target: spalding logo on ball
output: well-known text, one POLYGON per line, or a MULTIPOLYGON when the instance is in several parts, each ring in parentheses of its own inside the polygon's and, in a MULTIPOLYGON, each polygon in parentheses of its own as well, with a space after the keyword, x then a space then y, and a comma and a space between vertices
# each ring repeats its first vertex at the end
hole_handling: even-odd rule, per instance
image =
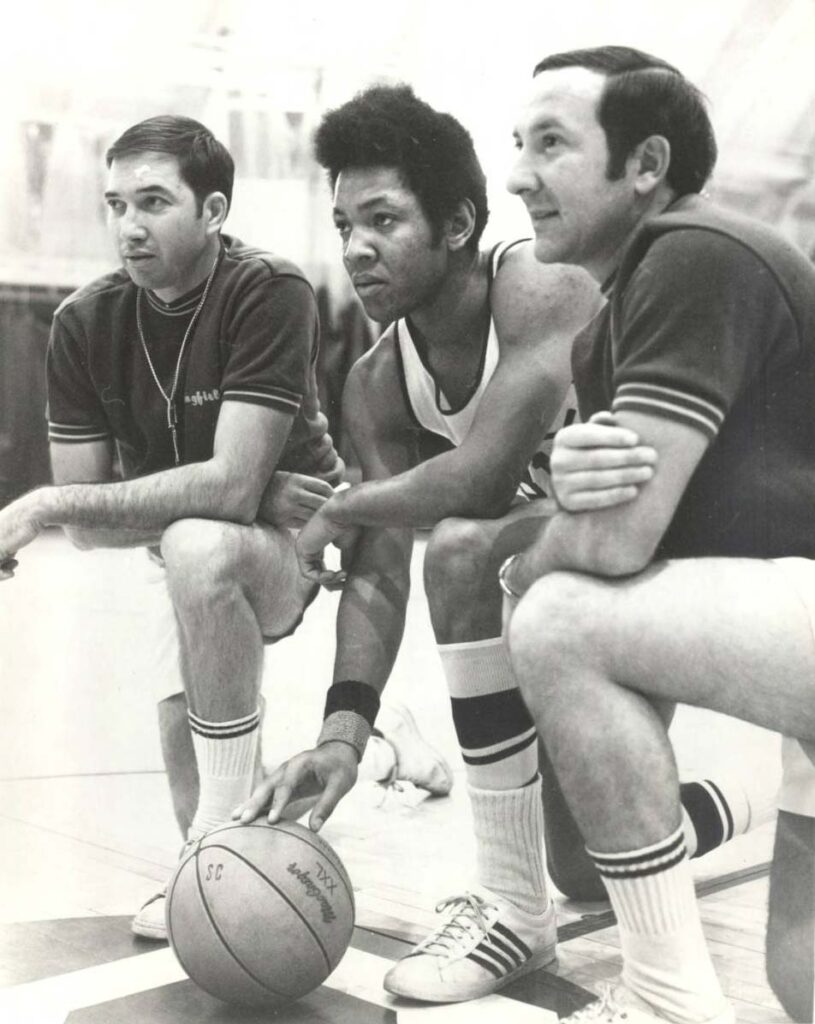
POLYGON ((208 992, 226 1002, 249 1006, 276 1007, 297 999, 320 985, 336 967, 350 943, 354 922, 354 899, 349 877, 337 854, 322 838, 299 824, 287 822, 270 825, 262 820, 247 824, 227 824, 207 834, 181 861, 169 885, 166 910, 168 937, 178 960, 191 979, 208 992))

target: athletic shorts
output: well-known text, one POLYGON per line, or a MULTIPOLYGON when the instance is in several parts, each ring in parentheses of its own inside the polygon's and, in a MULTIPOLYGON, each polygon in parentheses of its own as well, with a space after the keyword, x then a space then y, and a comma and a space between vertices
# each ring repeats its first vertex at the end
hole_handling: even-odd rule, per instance
MULTIPOLYGON (((779 809, 793 813, 815 818, 815 743, 782 737, 782 782, 779 797, 779 809)), ((773 561, 784 573, 809 613, 815 646, 815 561, 802 558, 781 558, 773 561)), ((813 699, 815 699, 815 680, 813 680, 813 699)))
MULTIPOLYGON (((152 652, 151 688, 156 702, 184 692, 180 661, 181 657, 176 617, 167 586, 166 573, 160 558, 154 552, 147 552, 150 563, 144 575, 147 585, 147 641, 152 652)), ((302 621, 306 610, 316 597, 320 588, 316 584, 301 593, 291 593, 291 619, 281 632, 273 636, 263 636, 264 643, 270 645, 293 634, 302 621)))

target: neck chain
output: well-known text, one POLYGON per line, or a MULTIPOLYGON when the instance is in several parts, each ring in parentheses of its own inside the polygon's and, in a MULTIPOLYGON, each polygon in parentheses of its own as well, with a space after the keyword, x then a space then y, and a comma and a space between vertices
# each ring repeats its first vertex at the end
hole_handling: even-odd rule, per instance
POLYGON ((183 358, 188 341, 192 335, 195 324, 203 308, 220 261, 221 252, 220 250, 213 264, 200 299, 193 313, 181 343, 169 396, 160 381, 149 353, 144 334, 141 314, 142 288, 137 289, 136 310, 136 317, 138 332, 144 354, 153 379, 166 404, 166 417, 168 429, 170 430, 176 467, 181 463, 178 441, 177 427, 178 419, 175 403, 175 399, 183 358))

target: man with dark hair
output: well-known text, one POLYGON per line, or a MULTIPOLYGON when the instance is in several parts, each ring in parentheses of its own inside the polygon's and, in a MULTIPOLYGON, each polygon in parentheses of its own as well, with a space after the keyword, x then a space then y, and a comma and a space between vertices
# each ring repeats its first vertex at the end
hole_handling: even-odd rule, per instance
MULTIPOLYGON (((449 1002, 483 995, 554 956, 554 920, 545 917, 549 905, 542 847, 544 818, 550 874, 561 889, 583 899, 605 899, 605 892, 542 755, 540 780, 535 728, 521 700, 501 636, 501 594, 494 575, 502 559, 532 542, 549 508, 548 454, 552 431, 572 418, 569 357, 572 335, 599 308, 599 294, 586 275, 536 264, 529 242, 502 244, 487 254, 476 247, 487 216, 485 185, 468 133, 448 115, 435 111, 403 86, 372 88, 326 116, 316 135, 317 154, 334 188, 334 212, 348 272, 369 315, 393 324, 350 375, 344 405, 350 435, 363 464, 365 482, 331 498, 302 530, 297 545, 307 575, 331 586, 336 578, 321 567, 324 545, 351 527, 364 526, 340 607, 337 663, 326 709, 329 722, 340 722, 360 748, 401 639, 413 527, 434 527, 425 555, 425 587, 465 766, 476 834, 477 890, 451 900, 446 921, 387 977, 389 990, 416 998, 449 1002), (472 952, 510 930, 527 948, 518 958, 472 952), (427 198, 443 176, 445 200, 427 198)), ((250 818, 273 796, 273 819, 301 779, 314 773, 326 787, 311 819, 317 828, 354 781, 354 762, 348 749, 325 746, 293 760, 256 792, 245 813, 250 818)), ((688 830, 701 853, 733 835, 724 828, 706 845, 700 821, 712 821, 713 784, 687 783, 688 830)), ((732 784, 724 785, 719 808, 737 807, 732 784)), ((650 471, 646 464, 626 471, 624 481, 644 480, 650 471)), ((735 830, 747 828, 748 815, 738 807, 735 830)))
MULTIPOLYGON (((637 51, 612 47, 555 56, 540 64, 516 130, 518 157, 509 184, 529 208, 539 260, 574 263, 605 284, 609 305, 576 338, 572 362, 582 418, 610 409, 618 426, 657 453, 657 469, 632 502, 569 512, 568 486, 558 471, 554 482, 563 505, 529 550, 504 562, 499 575, 508 603, 510 653, 521 689, 617 916, 624 962, 622 982, 574 1020, 724 1022, 733 1021, 705 946, 682 834, 675 763, 665 728, 666 708, 679 701, 725 712, 810 743, 815 737, 813 617, 815 613, 815 535, 810 521, 815 492, 815 272, 801 253, 765 226, 723 211, 697 195, 714 164, 715 145, 700 93, 676 71, 637 51), (610 156, 613 137, 624 138, 629 151, 612 175, 610 156)), ((789 997, 795 967, 812 983, 812 915, 808 913, 806 952, 796 948, 789 882, 786 901, 770 913, 786 925, 787 947, 769 950, 770 978, 792 1013, 801 1013, 789 997), (792 954, 793 967, 774 966, 782 952, 792 954)), ((554 458, 555 469, 571 446, 571 470, 584 474, 609 454, 591 444, 575 462, 574 428, 560 434, 554 458)), ((778 837, 793 869, 796 815, 782 814, 778 837)), ((792 795, 787 786, 781 802, 788 812, 792 795)))
MULTIPOLYGON (((319 330, 314 293, 299 269, 286 260, 221 234, 232 192, 233 164, 230 154, 202 124, 187 118, 163 115, 126 130, 108 151, 107 221, 124 266, 70 295, 55 313, 47 360, 50 447, 55 485, 30 492, 0 512, 0 579, 13 575, 14 554, 48 525, 61 525, 78 548, 148 546, 156 564, 157 608, 155 689, 165 759, 178 823, 189 842, 226 820, 235 804, 249 795, 259 749, 259 702, 264 646, 293 632, 318 588, 299 573, 293 535, 341 481, 343 469, 318 404, 315 371, 319 330), (123 479, 114 480, 114 453, 118 453, 123 479)), ((162 893, 134 919, 133 930, 147 938, 165 938, 162 893)), ((393 726, 395 746, 418 752, 412 720, 403 716, 393 726)))

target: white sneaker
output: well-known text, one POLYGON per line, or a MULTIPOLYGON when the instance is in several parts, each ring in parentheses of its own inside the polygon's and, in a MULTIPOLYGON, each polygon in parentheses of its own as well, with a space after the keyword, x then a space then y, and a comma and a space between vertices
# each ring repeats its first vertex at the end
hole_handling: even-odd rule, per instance
POLYGON ((525 913, 504 899, 484 889, 478 894, 470 893, 445 899, 436 907, 438 913, 447 910, 446 921, 389 970, 384 979, 384 988, 392 994, 418 1000, 445 1003, 475 999, 496 991, 515 979, 554 961, 557 941, 555 912, 553 904, 541 916, 525 913))
MULTIPOLYGON (((155 941, 168 941, 165 914, 166 910, 167 884, 161 890, 145 902, 131 921, 131 932, 143 938, 155 941)), ((185 856, 195 846, 198 840, 187 840, 183 845, 179 858, 179 863, 185 856)))
MULTIPOLYGON (((638 996, 621 982, 604 986, 598 999, 563 1020, 563 1024, 656 1024, 677 1023, 673 1019, 660 1014, 647 1002, 638 996)), ((733 1008, 728 1005, 726 1009, 717 1015, 707 1019, 703 1024, 735 1024, 735 1016, 733 1008)))
POLYGON ((380 709, 376 723, 384 738, 392 746, 395 756, 395 762, 390 781, 407 781, 435 796, 449 795, 453 784, 452 770, 444 757, 429 744, 421 734, 411 712, 404 705, 387 702, 380 709))

